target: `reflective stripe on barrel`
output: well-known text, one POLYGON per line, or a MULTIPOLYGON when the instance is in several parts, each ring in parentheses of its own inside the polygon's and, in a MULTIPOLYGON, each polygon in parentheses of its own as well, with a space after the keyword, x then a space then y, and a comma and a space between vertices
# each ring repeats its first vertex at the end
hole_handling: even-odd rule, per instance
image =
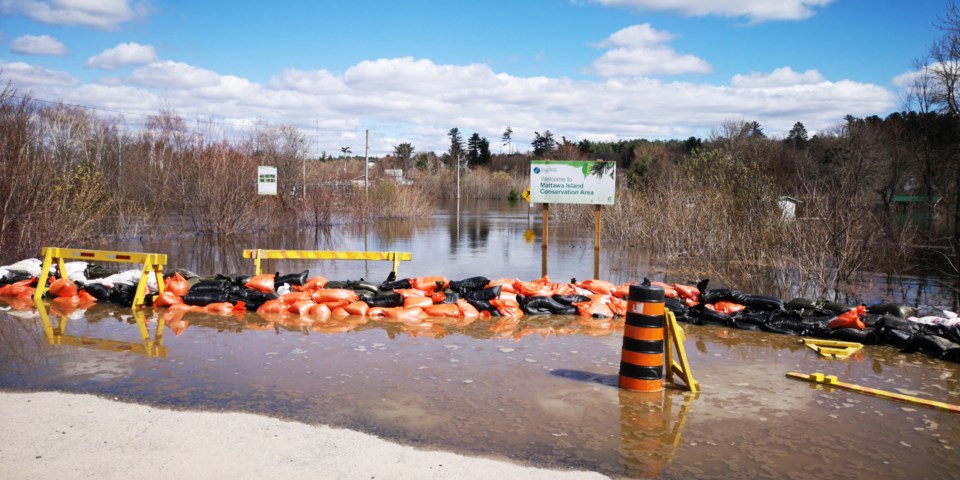
POLYGON ((653 392, 662 390, 664 339, 664 292, 661 287, 637 285, 630 285, 620 368, 619 383, 621 388, 638 391, 653 392))

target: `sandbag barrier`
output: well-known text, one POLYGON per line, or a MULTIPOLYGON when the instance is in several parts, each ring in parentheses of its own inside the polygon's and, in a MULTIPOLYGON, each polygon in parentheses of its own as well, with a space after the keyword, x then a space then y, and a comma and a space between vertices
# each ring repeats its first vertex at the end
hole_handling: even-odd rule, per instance
MULTIPOLYGON (((584 328, 603 334, 623 329, 630 284, 616 285, 600 280, 554 284, 546 277, 528 282, 506 278, 492 280, 481 276, 451 282, 443 277, 417 277, 397 280, 392 276, 378 285, 364 281, 328 281, 322 277, 309 278, 309 271, 283 275, 219 275, 202 279, 187 270, 174 270, 164 277, 163 287, 147 285, 152 295, 145 296, 145 304, 176 313, 201 310, 214 314, 231 314, 256 310, 263 318, 293 315, 307 323, 348 316, 411 322, 428 318, 471 318, 502 317, 504 325, 524 315, 577 315, 584 328)), ((799 298, 788 301, 726 289, 708 289, 706 280, 696 286, 651 282, 665 289, 665 306, 679 322, 864 343, 868 345, 888 344, 907 352, 920 352, 938 359, 960 362, 960 319, 949 311, 919 316, 914 308, 886 303, 864 307, 799 298)), ((130 306, 137 288, 135 283, 103 282, 95 263, 76 268, 69 262, 57 268, 66 270, 77 285, 45 288, 57 312, 86 307, 98 302, 130 306)), ((0 268, 0 300, 17 309, 35 308, 34 297, 42 262, 34 258, 0 268)), ((140 277, 139 271, 126 272, 140 277)))

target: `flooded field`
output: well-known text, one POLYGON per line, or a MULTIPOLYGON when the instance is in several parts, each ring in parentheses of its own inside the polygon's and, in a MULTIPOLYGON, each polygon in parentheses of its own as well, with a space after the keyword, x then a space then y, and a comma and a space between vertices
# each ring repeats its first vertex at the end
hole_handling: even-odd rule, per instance
MULTIPOLYGON (((846 382, 952 403, 960 403, 960 365, 884 347, 868 347, 849 360, 827 360, 799 343, 798 337, 684 324, 686 353, 703 391, 697 395, 669 389, 660 394, 643 394, 616 389, 623 333, 606 322, 563 316, 527 316, 519 320, 437 321, 414 327, 353 317, 316 324, 294 322, 270 323, 253 313, 219 317, 192 312, 178 319, 146 309, 136 316, 128 309, 100 305, 64 316, 53 310, 0 311, 0 388, 19 391, 48 390, 96 394, 125 401, 178 408, 242 411, 355 429, 416 446, 492 456, 542 466, 593 470, 616 477, 721 478, 952 478, 960 468, 960 415, 787 379, 786 372, 834 374, 846 382)), ((477 208, 470 211, 443 213, 422 224, 388 224, 318 233, 301 231, 269 239, 241 239, 229 245, 186 242, 130 243, 116 248, 168 253, 171 265, 203 273, 252 271, 252 261, 240 259, 240 248, 273 248, 412 251, 415 259, 400 266, 400 276, 439 274, 454 278, 478 275, 532 279, 540 276, 542 265, 539 241, 524 241, 525 230, 540 231, 535 213, 529 224, 525 205, 510 209, 477 208)), ((593 277, 592 234, 552 229, 548 273, 558 279, 593 277)), ((369 278, 379 283, 389 270, 388 262, 284 262, 269 266, 284 273, 306 269, 333 279, 369 278)), ((616 283, 654 275, 640 253, 609 250, 600 257, 600 277, 616 283)))

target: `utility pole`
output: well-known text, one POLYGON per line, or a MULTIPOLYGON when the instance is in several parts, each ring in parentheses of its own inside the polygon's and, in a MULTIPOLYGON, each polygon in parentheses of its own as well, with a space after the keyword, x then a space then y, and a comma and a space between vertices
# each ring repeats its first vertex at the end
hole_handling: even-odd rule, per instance
POLYGON ((364 175, 365 197, 369 196, 368 195, 368 186, 369 184, 368 177, 369 171, 368 173, 369 163, 368 159, 369 153, 369 128, 365 132, 365 144, 364 167, 364 175))

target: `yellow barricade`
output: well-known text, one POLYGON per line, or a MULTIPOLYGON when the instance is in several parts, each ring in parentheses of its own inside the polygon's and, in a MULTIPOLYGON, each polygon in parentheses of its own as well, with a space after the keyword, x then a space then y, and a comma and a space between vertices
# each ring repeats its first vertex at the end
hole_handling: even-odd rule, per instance
POLYGON ((397 272, 401 261, 412 261, 412 253, 406 252, 395 252, 338 251, 279 250, 252 249, 244 249, 242 258, 253 258, 255 266, 255 275, 262 274, 262 260, 269 259, 297 259, 320 260, 360 260, 393 261, 393 272, 397 272))
POLYGON ((34 296, 34 301, 40 301, 48 286, 47 282, 50 268, 54 261, 57 263, 61 276, 66 275, 65 261, 90 261, 124 263, 139 263, 143 264, 142 272, 133 301, 132 307, 136 308, 144 304, 147 288, 147 282, 150 272, 154 272, 157 279, 158 289, 161 294, 164 288, 164 284, 162 271, 167 262, 166 254, 109 251, 44 247, 42 251, 43 261, 42 270, 34 296))

